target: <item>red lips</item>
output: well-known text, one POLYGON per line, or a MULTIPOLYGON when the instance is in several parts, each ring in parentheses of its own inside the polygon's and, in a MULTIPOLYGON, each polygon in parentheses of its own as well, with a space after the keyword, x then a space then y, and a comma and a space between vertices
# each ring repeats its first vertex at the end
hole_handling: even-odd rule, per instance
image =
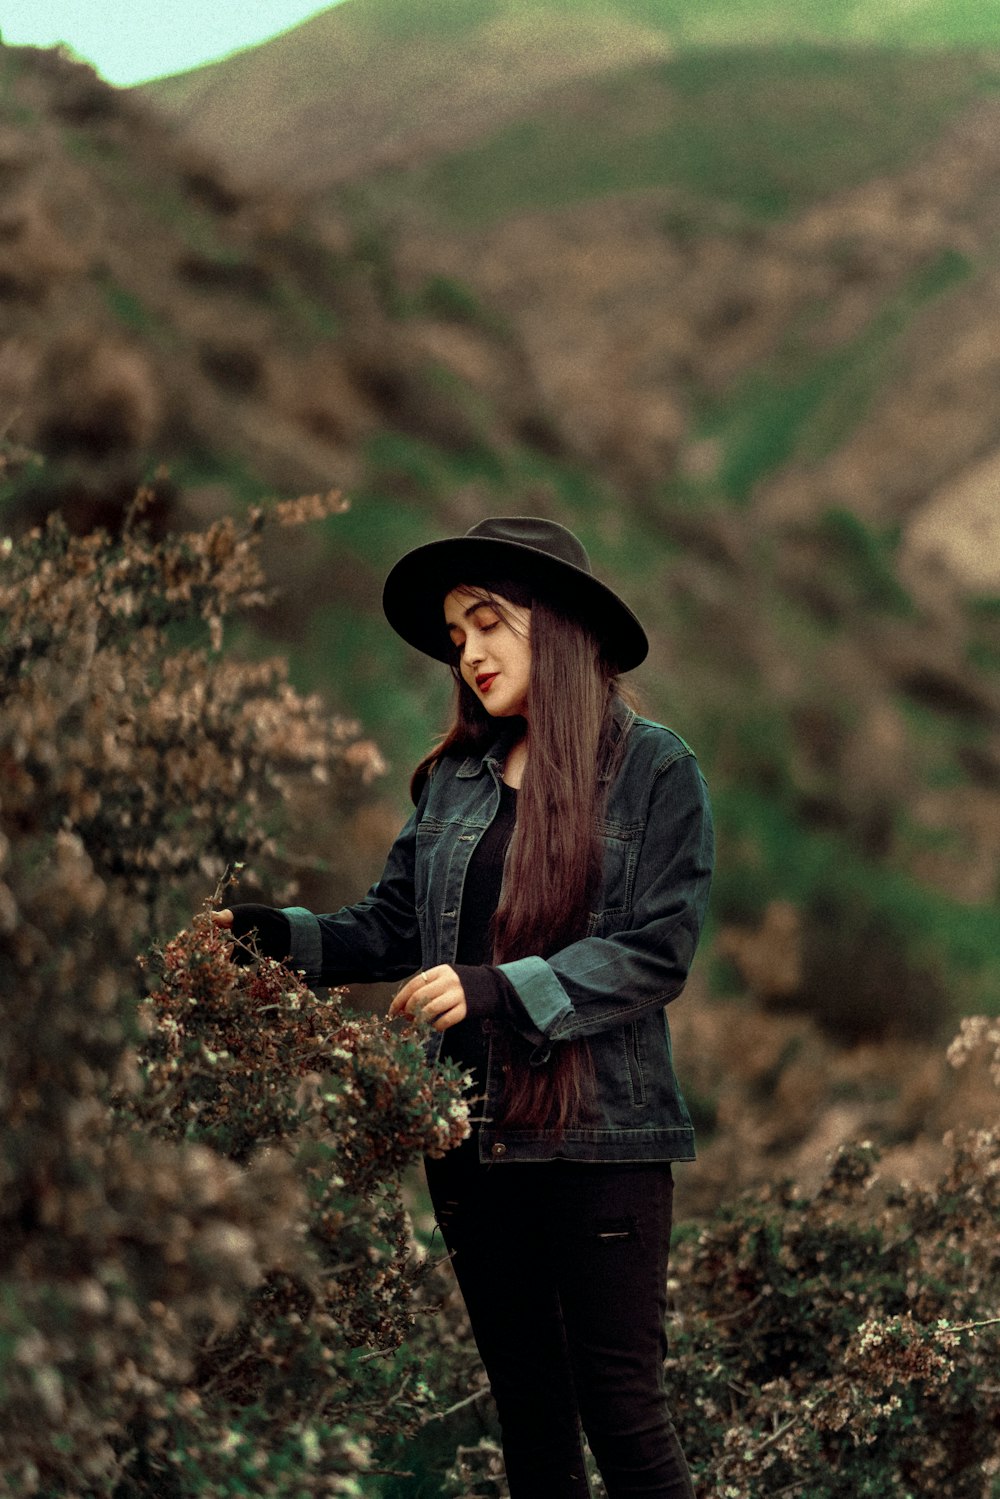
POLYGON ((489 673, 476 677, 476 684, 478 689, 483 692, 487 692, 498 674, 500 673, 489 673))

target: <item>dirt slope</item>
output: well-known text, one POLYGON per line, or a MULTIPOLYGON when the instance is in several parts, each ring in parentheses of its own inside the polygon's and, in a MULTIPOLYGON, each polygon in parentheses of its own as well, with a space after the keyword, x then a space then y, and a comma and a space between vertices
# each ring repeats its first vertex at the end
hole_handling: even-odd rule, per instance
POLYGON ((312 189, 358 178, 373 167, 404 164, 447 147, 459 145, 497 123, 528 114, 551 87, 670 55, 670 43, 662 30, 606 8, 583 5, 575 12, 506 0, 476 9, 454 31, 403 19, 389 8, 346 2, 277 38, 222 62, 142 86, 141 95, 177 121, 188 141, 217 152, 222 141, 232 169, 247 180, 280 179, 299 188, 312 189))

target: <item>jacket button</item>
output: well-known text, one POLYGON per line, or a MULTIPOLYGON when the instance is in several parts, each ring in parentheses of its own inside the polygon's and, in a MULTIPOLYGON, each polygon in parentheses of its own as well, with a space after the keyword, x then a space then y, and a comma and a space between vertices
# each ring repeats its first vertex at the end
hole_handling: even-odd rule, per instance
POLYGON ((490 1019, 487 1018, 482 1020, 481 1025, 482 1033, 487 1035, 491 1033, 492 1029, 492 1023, 490 1019))
POLYGON ((497 1143, 492 1146, 492 1155, 495 1157, 502 1157, 506 1152, 507 1146, 502 1143, 497 1143))
POLYGON ((505 1074, 510 1074, 512 1069, 510 1063, 504 1063, 501 1070, 505 1074))

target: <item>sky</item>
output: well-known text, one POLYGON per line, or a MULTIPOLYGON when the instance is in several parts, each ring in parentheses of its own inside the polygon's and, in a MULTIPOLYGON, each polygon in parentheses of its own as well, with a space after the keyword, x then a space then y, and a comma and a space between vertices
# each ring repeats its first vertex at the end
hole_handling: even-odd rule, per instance
POLYGON ((16 0, 12 6, 0 10, 0 33, 5 44, 47 47, 63 42, 113 84, 128 85, 195 67, 274 36, 340 0, 16 0))

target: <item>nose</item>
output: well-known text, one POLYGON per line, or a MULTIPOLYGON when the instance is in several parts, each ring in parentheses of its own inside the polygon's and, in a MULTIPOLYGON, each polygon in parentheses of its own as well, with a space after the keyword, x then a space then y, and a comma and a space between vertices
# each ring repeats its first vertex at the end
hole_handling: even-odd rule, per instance
POLYGON ((463 648, 463 661, 470 667, 480 663, 485 655, 481 640, 470 634, 466 639, 463 648))

